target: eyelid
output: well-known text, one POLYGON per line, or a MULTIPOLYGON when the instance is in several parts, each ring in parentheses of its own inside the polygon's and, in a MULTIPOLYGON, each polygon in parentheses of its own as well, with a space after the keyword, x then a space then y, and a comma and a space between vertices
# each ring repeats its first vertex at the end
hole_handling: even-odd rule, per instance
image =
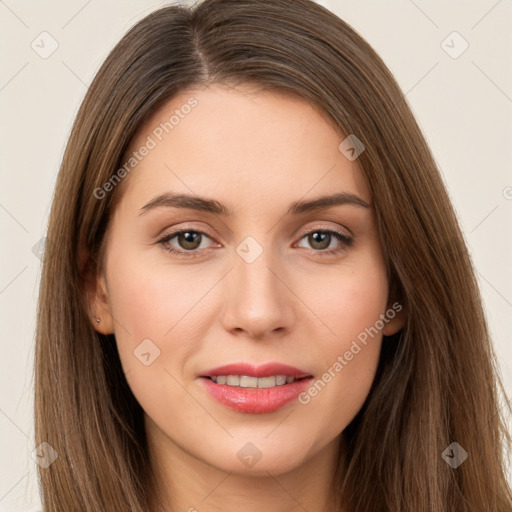
POLYGON ((320 231, 334 231, 347 238, 353 238, 353 234, 347 228, 343 228, 347 231, 346 232, 342 231, 339 227, 334 227, 331 225, 315 225, 310 228, 303 228, 296 233, 295 237, 302 237, 313 232, 320 231))
POLYGON ((170 236, 174 236, 183 232, 187 232, 188 231, 192 232, 196 232, 207 236, 212 239, 215 239, 215 236, 206 228, 198 227, 191 224, 183 223, 183 227, 179 224, 163 231, 162 234, 158 235, 157 239, 161 240, 170 236))
MULTIPOLYGON (((181 228, 177 228, 161 235, 158 237, 157 244, 167 240, 167 241, 182 233, 186 232, 190 232, 197 233, 203 235, 207 237, 214 242, 218 244, 215 239, 215 237, 210 234, 207 230, 200 229, 192 226, 186 226, 181 228)), ((184 251, 188 253, 192 253, 194 251, 184 251)))

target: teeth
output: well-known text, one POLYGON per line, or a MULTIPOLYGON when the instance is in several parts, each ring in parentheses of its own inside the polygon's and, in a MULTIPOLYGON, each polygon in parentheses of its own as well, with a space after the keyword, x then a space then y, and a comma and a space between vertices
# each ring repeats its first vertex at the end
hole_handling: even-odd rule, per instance
MULTIPOLYGON (((282 385, 286 384, 287 380, 286 376, 280 375, 278 376, 276 376, 276 384, 278 385, 282 385)), ((290 377, 290 379, 293 379, 293 377, 290 377)))
POLYGON ((239 386, 240 384, 240 376, 234 375, 228 375, 227 378, 227 385, 234 386, 239 386))
POLYGON ((218 384, 223 384, 236 387, 251 388, 269 388, 294 382, 296 378, 281 375, 259 378, 251 376, 240 375, 230 375, 226 376, 212 376, 211 379, 218 384))
POLYGON ((240 387, 249 388, 254 388, 258 387, 258 380, 260 380, 256 377, 244 376, 240 376, 239 381, 239 383, 240 387))
POLYGON ((256 382, 258 388, 268 388, 275 387, 276 385, 276 377, 272 376, 268 377, 260 378, 253 378, 256 382))

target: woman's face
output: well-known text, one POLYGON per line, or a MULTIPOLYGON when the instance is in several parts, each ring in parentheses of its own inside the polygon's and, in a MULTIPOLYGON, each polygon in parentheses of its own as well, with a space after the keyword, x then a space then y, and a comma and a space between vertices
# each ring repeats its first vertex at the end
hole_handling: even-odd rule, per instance
MULTIPOLYGON (((192 459, 229 472, 260 474, 286 472, 323 457, 334 459, 340 434, 363 405, 375 376, 382 337, 382 316, 390 307, 385 266, 369 192, 348 141, 339 149, 345 137, 306 102, 292 97, 216 85, 180 94, 154 114, 136 136, 126 158, 130 171, 122 185, 123 193, 108 228, 104 273, 98 280, 97 315, 102 319, 97 330, 115 333, 121 361, 131 389, 145 412, 148 440, 163 453, 192 459), (338 194, 339 204, 314 201, 338 194), (224 365, 247 365, 218 370, 224 365)), ((401 328, 399 314, 384 327, 387 334, 401 328)))

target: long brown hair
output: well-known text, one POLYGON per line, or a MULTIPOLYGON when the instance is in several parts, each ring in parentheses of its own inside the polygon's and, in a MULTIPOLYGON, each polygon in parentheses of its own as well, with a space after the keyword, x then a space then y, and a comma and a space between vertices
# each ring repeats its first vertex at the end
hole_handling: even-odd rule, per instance
POLYGON ((372 193, 391 289, 407 311, 406 325, 398 334, 384 338, 377 375, 362 409, 342 434, 347 448, 334 475, 332 491, 343 500, 346 512, 511 512, 512 494, 505 477, 505 450, 512 443, 499 402, 503 389, 484 314, 475 274, 458 222, 431 152, 394 77, 368 43, 340 18, 309 0, 207 0, 193 7, 170 6, 157 10, 132 27, 107 57, 89 88, 74 123, 58 177, 49 221, 38 308, 35 365, 35 444, 49 443, 59 456, 48 468, 38 468, 44 512, 122 511, 142 512, 150 509, 152 473, 147 450, 142 410, 126 382, 113 335, 104 336, 94 331, 84 293, 84 274, 100 270, 102 240, 119 196, 120 186, 100 200, 94 192, 110 179, 123 163, 121 158, 140 126, 156 109, 179 92, 216 83, 243 83, 299 96, 323 112, 346 134, 355 134, 366 146, 358 161, 372 193), (469 456, 458 468, 448 464, 442 453, 455 441, 469 456), (83 269, 79 260, 80 248, 91 254, 83 269))

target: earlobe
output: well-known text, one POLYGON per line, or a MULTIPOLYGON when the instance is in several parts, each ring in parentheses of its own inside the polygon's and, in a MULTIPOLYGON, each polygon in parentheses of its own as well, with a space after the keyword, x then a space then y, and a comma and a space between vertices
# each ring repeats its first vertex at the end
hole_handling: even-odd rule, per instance
POLYGON ((90 256, 88 252, 82 249, 79 253, 79 268, 82 276, 86 301, 88 315, 93 326, 96 331, 102 334, 110 334, 114 333, 114 328, 110 305, 108 297, 108 291, 103 274, 98 274, 95 265, 92 264, 90 256))
POLYGON ((114 329, 113 318, 111 312, 111 307, 108 298, 108 292, 105 281, 104 276, 102 275, 97 277, 95 291, 93 316, 92 321, 96 331, 105 335, 114 333, 114 329))
POLYGON ((405 326, 406 313, 405 308, 402 303, 396 300, 391 300, 386 311, 387 320, 383 328, 382 332, 384 336, 389 336, 395 334, 401 330, 405 326))

